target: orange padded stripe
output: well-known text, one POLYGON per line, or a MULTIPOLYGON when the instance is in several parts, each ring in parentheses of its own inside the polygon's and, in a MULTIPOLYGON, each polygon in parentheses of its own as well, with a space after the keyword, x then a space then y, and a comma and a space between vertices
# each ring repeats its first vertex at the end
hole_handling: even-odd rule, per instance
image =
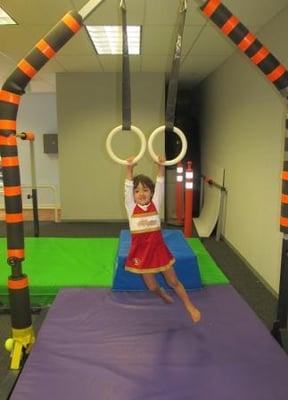
POLYGON ((0 129, 5 130, 16 130, 16 120, 10 120, 0 119, 0 129))
POLYGON ((75 33, 81 28, 81 26, 68 12, 62 19, 62 20, 69 28, 71 30, 75 33))
POLYGON ((26 75, 31 78, 37 73, 37 70, 29 63, 24 59, 23 59, 18 63, 17 67, 26 75))
POLYGON ((203 13, 207 15, 209 17, 211 17, 216 10, 218 8, 221 3, 219 0, 210 0, 203 10, 203 13))
POLYGON ((20 102, 20 96, 10 92, 4 90, 0 90, 0 100, 3 101, 10 103, 17 104, 17 106, 20 102))
POLYGON ((8 197, 12 196, 16 196, 21 195, 21 187, 19 186, 15 186, 5 187, 4 185, 4 195, 8 197))
POLYGON ((288 171, 283 171, 282 174, 282 180, 288 181, 288 171))
POLYGON ((5 218, 6 223, 18 223, 23 222, 23 214, 21 213, 13 213, 15 214, 11 213, 11 214, 6 213, 5 218))
POLYGON ((20 259, 24 259, 24 249, 8 249, 8 255, 9 259, 11 257, 19 258, 20 259))
POLYGON ((229 35, 229 34, 238 24, 240 22, 237 17, 233 16, 231 16, 226 23, 222 26, 221 30, 224 34, 229 35))
POLYGON ((13 280, 9 279, 8 282, 8 288, 11 289, 23 289, 27 287, 28 287, 28 279, 26 276, 25 278, 18 280, 13 280))
POLYGON ((16 136, 15 135, 11 135, 6 137, 7 136, 1 136, 0 134, 0 145, 12 146, 16 146, 17 144, 16 136))
POLYGON ((256 37, 253 33, 249 32, 242 40, 238 45, 239 48, 244 52, 249 48, 256 39, 256 37))
POLYGON ((253 63, 257 65, 270 54, 269 50, 263 46, 262 46, 258 52, 252 57, 250 58, 253 63))
POLYGON ((19 165, 19 161, 18 156, 13 156, 9 157, 2 157, 2 167, 12 167, 17 166, 19 165))
POLYGON ((281 202, 284 204, 288 204, 288 195, 286 195, 282 194, 281 198, 281 202))
POLYGON ((282 217, 280 219, 280 225, 284 227, 288 227, 288 218, 282 217))
POLYGON ((53 57, 55 54, 56 53, 52 47, 43 39, 42 39, 36 44, 36 48, 44 55, 49 59, 53 57))
POLYGON ((272 82, 276 81, 279 78, 286 72, 286 68, 281 64, 279 66, 274 69, 271 73, 267 75, 267 78, 272 82))

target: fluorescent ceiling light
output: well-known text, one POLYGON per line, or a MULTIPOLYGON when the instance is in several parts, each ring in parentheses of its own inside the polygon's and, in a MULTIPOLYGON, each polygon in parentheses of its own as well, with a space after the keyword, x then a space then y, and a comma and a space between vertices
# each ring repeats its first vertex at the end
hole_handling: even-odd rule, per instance
MULTIPOLYGON (((98 54, 122 54, 122 26, 87 26, 86 27, 89 35, 98 54)), ((140 55, 140 33, 141 31, 140 26, 127 26, 128 48, 129 54, 134 55, 140 55)))
POLYGON ((16 21, 15 21, 5 12, 1 6, 0 7, 0 25, 7 25, 16 24, 16 21))

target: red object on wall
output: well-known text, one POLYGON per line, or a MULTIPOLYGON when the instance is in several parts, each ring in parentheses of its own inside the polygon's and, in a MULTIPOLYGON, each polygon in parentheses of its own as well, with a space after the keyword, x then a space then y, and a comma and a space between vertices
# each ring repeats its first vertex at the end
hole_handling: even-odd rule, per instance
POLYGON ((192 237, 192 225, 193 203, 193 178, 192 161, 188 161, 187 163, 187 167, 185 175, 185 207, 184 228, 184 236, 187 237, 192 237))
POLYGON ((183 224, 184 214, 184 204, 183 183, 183 165, 180 161, 177 165, 176 176, 176 218, 177 222, 179 225, 183 224))

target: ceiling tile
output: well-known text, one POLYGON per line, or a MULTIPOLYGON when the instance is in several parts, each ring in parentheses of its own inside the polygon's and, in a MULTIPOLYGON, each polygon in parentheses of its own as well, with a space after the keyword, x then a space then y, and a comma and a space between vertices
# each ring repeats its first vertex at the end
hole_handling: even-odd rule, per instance
POLYGON ((198 37, 201 33, 203 29, 203 26, 185 26, 183 34, 183 42, 182 55, 184 55, 188 53, 193 46, 196 41, 197 41, 198 37))
POLYGON ((15 25, 11 25, 7 26, 0 26, 0 51, 10 57, 17 62, 21 59, 32 49, 35 44, 35 38, 31 32, 27 32, 27 30, 21 26, 15 25))
POLYGON ((179 1, 171 0, 147 0, 146 5, 145 24, 162 25, 175 25, 177 20, 177 16, 179 11, 179 1))
POLYGON ((165 71, 170 70, 171 66, 171 62, 170 61, 171 57, 166 55, 161 55, 163 56, 157 55, 144 55, 142 56, 141 57, 141 71, 144 72, 161 72, 165 71))
MULTIPOLYGON (((120 0, 104 0, 91 14, 85 21, 85 24, 108 25, 120 25, 122 20, 121 13, 120 4, 120 0)), ((127 23, 131 25, 135 24, 140 25, 144 24, 144 12, 145 0, 126 0, 126 9, 127 23)), ((87 1, 79 0, 73 0, 77 11, 79 11, 87 1)))
MULTIPOLYGON (((11 73, 17 64, 52 27, 71 9, 79 11, 89 0, 2 0, 1 4, 20 24, 15 26, 0 26, 0 79, 11 73)), ((142 24, 141 56, 130 56, 130 71, 170 72, 179 12, 180 0, 126 0, 128 24, 142 24)), ((190 78, 194 80, 201 79, 216 68, 237 49, 232 42, 220 32, 209 19, 201 13, 198 0, 187 0, 188 7, 186 16, 181 63, 180 80, 190 78)), ((59 72, 72 71, 107 71, 120 72, 122 68, 121 56, 97 56, 93 47, 83 28, 47 63, 35 77, 35 83, 42 72, 47 75, 59 72)), ((223 0, 224 4, 254 33, 288 5, 288 0, 223 0)), ((121 24, 120 0, 104 0, 84 23, 107 24, 121 24)), ((46 83, 40 82, 37 88, 44 87, 46 83)), ((273 51, 273 37, 272 40, 271 51, 273 51)))
POLYGON ((172 38, 174 41, 174 26, 164 26, 146 25, 142 31, 141 54, 146 55, 146 54, 153 55, 165 55, 170 54, 173 50, 173 45, 172 38))
MULTIPOLYGON (((235 47, 231 41, 225 36, 215 28, 211 26, 206 26, 201 33, 196 42, 192 43, 194 47, 190 48, 191 54, 205 55, 228 55, 232 54, 235 49, 235 47)), ((187 38, 184 36, 184 40, 186 43, 187 38)))
POLYGON ((80 55, 78 56, 86 55, 86 56, 95 54, 95 50, 93 45, 91 41, 88 36, 86 29, 85 30, 84 28, 80 31, 66 43, 63 47, 58 53, 58 54, 65 55, 80 55))
MULTIPOLYGON (((172 55, 175 50, 176 31, 174 26, 161 26, 157 27, 153 25, 149 25, 144 27, 143 32, 143 37, 142 41, 141 54, 146 55, 172 55)), ((201 30, 201 26, 186 26, 184 30, 183 37, 183 43, 182 54, 186 54, 190 50, 191 46, 197 38, 201 30)))
POLYGON ((45 20, 45 23, 53 25, 57 23, 69 10, 74 9, 70 0, 5 0, 1 0, 1 4, 4 8, 19 24, 42 24, 45 20))
POLYGON ((252 29, 252 25, 256 31, 285 7, 288 5, 288 0, 255 0, 253 1, 225 0, 224 3, 226 6, 247 28, 252 29))
POLYGON ((207 74, 212 72, 225 61, 228 57, 229 56, 222 55, 224 56, 206 55, 193 55, 195 56, 190 56, 186 58, 181 66, 181 73, 186 73, 187 71, 191 73, 207 74))
POLYGON ((189 0, 187 3, 188 5, 186 13, 185 24, 186 26, 193 25, 200 25, 200 26, 205 24, 207 19, 203 14, 200 9, 197 5, 197 2, 192 0, 189 0))

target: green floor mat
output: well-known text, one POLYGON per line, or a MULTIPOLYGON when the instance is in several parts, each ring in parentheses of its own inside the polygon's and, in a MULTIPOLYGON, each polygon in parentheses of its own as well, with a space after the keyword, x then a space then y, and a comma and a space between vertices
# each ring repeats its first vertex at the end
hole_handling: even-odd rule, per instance
MULTIPOLYGON (((37 302, 36 297, 46 297, 45 304, 50 298, 55 296, 60 288, 67 287, 112 287, 113 270, 118 244, 118 238, 103 238, 99 239, 89 238, 25 238, 25 260, 22 264, 23 271, 28 275, 29 281, 30 294, 33 302, 37 302)), ((7 276, 10 275, 10 267, 5 263, 6 247, 6 239, 0 239, 0 255, 2 255, 2 260, 0 268, 0 301, 5 302, 5 297, 7 297, 7 276)))
POLYGON ((203 285, 223 284, 227 284, 230 282, 227 278, 223 273, 209 254, 201 242, 201 240, 196 238, 190 238, 186 240, 190 246, 197 257, 200 271, 200 274, 203 285))
MULTIPOLYGON (((28 275, 31 300, 32 304, 50 304, 60 289, 66 287, 112 287, 113 274, 118 245, 118 238, 25 238, 25 252, 26 256, 25 260, 22 264, 23 271, 28 275)), ((204 285, 229 283, 227 279, 215 263, 206 250, 199 239, 188 239, 189 244, 197 256, 202 281, 204 285)), ((0 238, 0 302, 7 304, 8 300, 7 283, 7 278, 12 271, 6 262, 6 239, 0 238)))

